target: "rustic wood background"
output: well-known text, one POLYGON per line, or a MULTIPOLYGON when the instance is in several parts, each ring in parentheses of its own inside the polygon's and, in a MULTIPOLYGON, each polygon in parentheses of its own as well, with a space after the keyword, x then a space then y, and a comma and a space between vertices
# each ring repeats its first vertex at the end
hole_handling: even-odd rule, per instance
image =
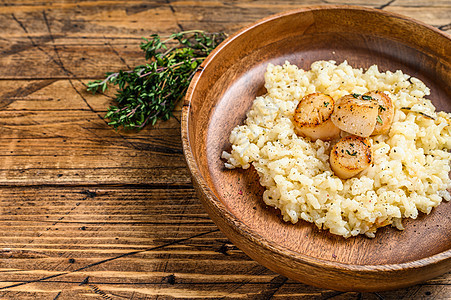
POLYGON ((175 118, 139 132, 116 132, 102 119, 114 93, 106 96, 88 94, 84 85, 90 80, 103 78, 104 72, 129 69, 144 62, 139 45, 141 37, 154 33, 167 34, 181 30, 200 29, 232 33, 246 25, 270 14, 296 8, 301 4, 355 4, 378 8, 415 18, 451 34, 451 0, 418 1, 410 0, 302 1, 244 1, 114 1, 43 1, 8 0, 0 2, 0 157, 0 299, 198 299, 205 298, 300 299, 451 299, 451 273, 410 288, 381 293, 345 293, 311 287, 288 279, 267 269, 250 259, 226 239, 209 218, 195 195, 183 156, 180 135, 180 109, 175 110, 175 118))

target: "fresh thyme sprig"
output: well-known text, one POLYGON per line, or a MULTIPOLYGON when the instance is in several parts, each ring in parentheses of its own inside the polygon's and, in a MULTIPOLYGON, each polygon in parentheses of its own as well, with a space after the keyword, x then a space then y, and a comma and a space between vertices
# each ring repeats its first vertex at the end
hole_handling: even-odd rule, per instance
POLYGON ((194 74, 205 59, 227 36, 223 33, 209 33, 202 31, 194 30, 175 33, 164 40, 157 34, 150 35, 150 39, 143 38, 144 42, 140 46, 145 53, 145 57, 149 62, 144 65, 137 66, 133 70, 113 72, 107 72, 105 80, 98 80, 88 83, 87 90, 95 93, 99 91, 105 92, 109 84, 118 86, 116 97, 117 105, 110 106, 105 118, 109 120, 108 124, 117 129, 122 126, 126 129, 140 129, 149 124, 154 125, 158 119, 167 120, 172 116, 172 112, 176 104, 184 95, 194 74))

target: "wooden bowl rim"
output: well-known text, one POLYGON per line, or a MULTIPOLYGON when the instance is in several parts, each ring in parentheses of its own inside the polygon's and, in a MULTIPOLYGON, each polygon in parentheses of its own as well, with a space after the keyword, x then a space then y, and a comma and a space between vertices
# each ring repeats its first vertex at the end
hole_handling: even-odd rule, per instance
POLYGON ((413 261, 409 261, 397 264, 375 264, 367 265, 337 262, 325 259, 316 258, 304 253, 300 253, 284 247, 269 240, 250 230, 251 229, 233 214, 227 210, 223 203, 217 198, 201 174, 198 164, 193 155, 189 137, 189 116, 193 94, 202 75, 204 70, 220 51, 227 47, 237 38, 256 27, 262 24, 282 17, 314 11, 321 10, 339 10, 362 11, 383 15, 389 18, 397 18, 408 22, 416 26, 420 26, 430 30, 439 35, 447 39, 451 42, 451 36, 432 26, 415 19, 398 14, 377 9, 351 5, 319 5, 311 6, 302 4, 299 8, 271 15, 261 19, 244 27, 235 33, 231 35, 214 50, 201 65, 201 70, 194 75, 186 94, 182 110, 181 130, 184 155, 189 169, 193 178, 203 193, 222 218, 243 237, 263 248, 278 255, 303 264, 338 270, 361 271, 373 273, 404 270, 420 268, 430 265, 439 263, 451 258, 451 249, 445 251, 434 255, 413 261))

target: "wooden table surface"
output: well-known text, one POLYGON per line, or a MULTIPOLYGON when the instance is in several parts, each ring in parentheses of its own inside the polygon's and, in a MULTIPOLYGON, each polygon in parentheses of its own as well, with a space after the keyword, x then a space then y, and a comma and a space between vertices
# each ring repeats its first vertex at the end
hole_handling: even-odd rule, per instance
POLYGON ((205 212, 193 189, 182 151, 180 132, 180 109, 176 109, 174 118, 138 132, 115 131, 107 125, 103 118, 107 108, 113 101, 111 95, 93 95, 87 92, 85 85, 89 80, 101 79, 106 71, 126 70, 143 63, 143 55, 139 47, 141 37, 154 33, 167 34, 182 30, 199 29, 232 33, 248 24, 271 14, 296 8, 301 4, 361 4, 407 15, 451 33, 451 0, 419 1, 407 0, 303 1, 286 0, 234 1, 114 1, 17 1, 7 0, 0 3, 0 130, 0 299, 133 299, 211 298, 294 299, 451 299, 451 272, 417 286, 394 291, 374 293, 343 293, 304 285, 277 274, 254 262, 225 238, 205 212))

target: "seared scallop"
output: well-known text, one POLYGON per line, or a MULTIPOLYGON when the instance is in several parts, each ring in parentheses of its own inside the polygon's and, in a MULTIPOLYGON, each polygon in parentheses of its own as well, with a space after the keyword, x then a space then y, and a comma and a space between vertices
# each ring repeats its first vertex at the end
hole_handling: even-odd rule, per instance
POLYGON ((372 153, 370 139, 357 136, 348 136, 339 140, 334 146, 330 154, 330 164, 333 171, 337 176, 343 179, 347 179, 356 175, 368 167, 372 162, 372 153))
POLYGON ((332 113, 334 110, 334 99, 328 95, 320 93, 314 93, 305 96, 302 98, 297 106, 293 117, 295 125, 296 133, 309 138, 314 141, 315 139, 328 140, 338 137, 340 132, 340 129, 336 127, 330 118, 332 113))
POLYGON ((387 133, 391 126, 393 120, 394 114, 394 110, 392 101, 390 97, 384 93, 379 91, 371 91, 363 95, 370 97, 377 102, 378 106, 378 115, 376 118, 376 124, 374 129, 371 135, 375 135, 387 133))
POLYGON ((337 100, 334 110, 331 116, 332 122, 340 129, 351 134, 363 137, 369 137, 373 132, 377 121, 378 113, 378 105, 377 101, 372 99, 372 97, 358 94, 350 94, 352 95, 347 95, 337 100))

